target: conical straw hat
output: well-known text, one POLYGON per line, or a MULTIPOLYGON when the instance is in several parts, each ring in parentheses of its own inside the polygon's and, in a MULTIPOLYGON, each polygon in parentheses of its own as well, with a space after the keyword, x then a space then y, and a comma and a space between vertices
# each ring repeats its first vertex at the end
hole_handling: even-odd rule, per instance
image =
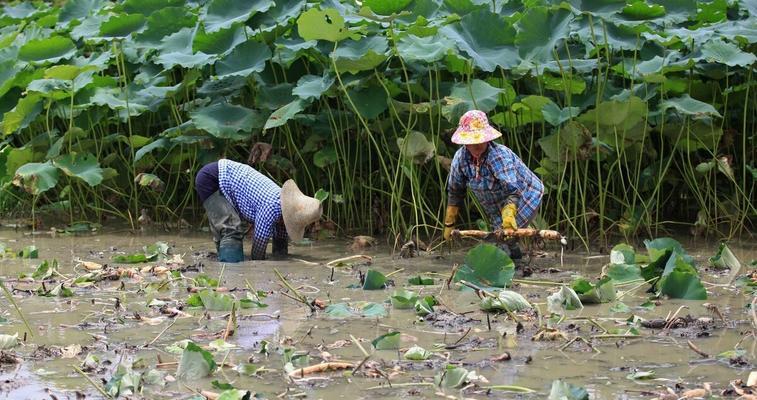
POLYGON ((302 240, 306 226, 319 220, 322 214, 322 205, 320 201, 312 197, 307 196, 302 193, 295 182, 291 179, 286 181, 282 187, 280 195, 283 220, 288 234, 291 240, 296 241, 302 240))

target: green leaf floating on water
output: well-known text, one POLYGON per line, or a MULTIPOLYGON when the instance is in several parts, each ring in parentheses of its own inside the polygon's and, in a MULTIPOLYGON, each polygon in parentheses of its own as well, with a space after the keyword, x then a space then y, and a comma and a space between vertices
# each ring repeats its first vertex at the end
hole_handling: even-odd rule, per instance
POLYGON ((532 308, 531 305, 523 296, 516 292, 508 290, 502 290, 497 293, 497 298, 486 296, 481 300, 480 307, 485 311, 505 311, 516 312, 532 308))
POLYGON ((658 285, 661 294, 667 295, 672 298, 691 300, 707 300, 707 293, 701 281, 694 268, 687 264, 679 264, 666 276, 661 279, 658 285))
POLYGON ((380 336, 373 340, 372 343, 373 347, 377 350, 396 350, 400 348, 400 340, 401 336, 400 332, 396 331, 394 332, 390 332, 386 334, 380 336))
POLYGON ((419 361, 428 359, 432 354, 420 346, 415 345, 410 348, 404 353, 403 357, 408 360, 419 361))
POLYGON ((141 253, 135 253, 137 254, 125 255, 117 255, 112 257, 112 260, 117 263, 128 263, 126 264, 135 263, 143 263, 149 261, 145 254, 141 253))
POLYGON ((0 335, 0 350, 9 349, 14 347, 17 346, 18 342, 18 335, 17 333, 13 335, 1 334, 0 335))
POLYGON ((503 288, 511 283, 514 272, 514 263, 506 253, 495 245, 489 244, 480 244, 469 251, 465 258, 465 264, 458 268, 453 279, 456 282, 463 280, 470 282, 483 287, 496 287, 503 288))
POLYGON ((447 365, 445 369, 436 375, 433 382, 438 386, 445 388, 457 388, 462 386, 468 382, 468 377, 471 372, 464 368, 451 365, 447 365))
MULTIPOLYGON (((191 295, 187 302, 190 307, 203 307, 209 311, 231 311, 235 300, 234 297, 228 294, 220 293, 209 289, 205 289, 191 295)), ((245 309, 250 307, 241 307, 245 309)))
POLYGON ((638 371, 627 375, 626 377, 627 379, 636 380, 640 380, 651 379, 655 377, 655 372, 654 370, 650 370, 648 371, 638 371))
POLYGON ((613 247, 610 253, 610 264, 625 264, 630 265, 636 263, 635 251, 633 247, 625 243, 621 243, 613 247))
POLYGON ((606 275, 614 281, 618 283, 622 283, 641 279, 641 269, 638 265, 632 264, 611 264, 605 271, 606 275))
POLYGON ((19 257, 26 259, 34 259, 38 258, 38 250, 35 245, 31 245, 23 248, 18 254, 19 257))
POLYGON ((386 276, 380 272, 372 269, 368 269, 365 275, 363 286, 363 290, 379 290, 385 287, 386 280, 386 276))
POLYGON ((395 309, 412 309, 418 299, 417 293, 404 289, 397 289, 391 294, 390 298, 392 305, 395 309))
POLYGON ((329 317, 341 319, 343 318, 358 317, 385 317, 387 314, 385 307, 381 304, 370 302, 355 302, 353 303, 339 303, 328 305, 324 311, 329 317))
POLYGON ((571 384, 561 380, 554 380, 547 400, 589 400, 589 395, 586 389, 582 387, 571 384))
POLYGON ((192 342, 188 342, 182 354, 179 364, 177 374, 177 378, 186 381, 192 381, 203 378, 214 372, 217 366, 211 353, 203 349, 192 342))
POLYGON ((422 298, 417 300, 414 305, 415 310, 417 315, 421 316, 425 316, 435 311, 433 308, 437 303, 433 296, 426 296, 422 298))
POLYGON ((559 291, 548 296, 547 301, 548 312, 562 315, 568 310, 574 310, 583 308, 581 301, 576 292, 571 288, 567 286, 562 286, 559 291))
POLYGON ((577 294, 582 303, 590 304, 591 303, 605 303, 614 301, 616 297, 616 293, 612 277, 607 276, 594 283, 592 283, 586 279, 580 278, 572 283, 572 288, 577 294))
POLYGON ((46 260, 39 264, 33 274, 32 272, 32 278, 36 280, 44 280, 50 277, 57 271, 58 265, 57 260, 53 260, 51 263, 46 260))
POLYGON ((721 269, 729 269, 733 272, 734 270, 737 271, 741 269, 741 263, 726 244, 727 243, 721 243, 718 250, 716 254, 709 258, 709 261, 712 266, 721 269))
POLYGON ((433 278, 424 278, 420 275, 417 276, 408 278, 408 284, 413 285, 434 285, 434 281, 433 278))

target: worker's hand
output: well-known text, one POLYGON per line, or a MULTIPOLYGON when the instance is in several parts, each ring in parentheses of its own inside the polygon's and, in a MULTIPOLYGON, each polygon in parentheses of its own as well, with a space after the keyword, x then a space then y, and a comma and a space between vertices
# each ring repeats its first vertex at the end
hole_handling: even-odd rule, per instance
POLYGON ((518 230, 516 219, 517 212, 516 205, 512 203, 509 203, 502 208, 501 213, 502 219, 502 223, 501 228, 506 231, 509 230, 518 230))
POLYGON ((443 238, 446 242, 452 238, 452 234, 459 210, 459 207, 450 205, 451 206, 447 206, 444 221, 444 225, 443 238))

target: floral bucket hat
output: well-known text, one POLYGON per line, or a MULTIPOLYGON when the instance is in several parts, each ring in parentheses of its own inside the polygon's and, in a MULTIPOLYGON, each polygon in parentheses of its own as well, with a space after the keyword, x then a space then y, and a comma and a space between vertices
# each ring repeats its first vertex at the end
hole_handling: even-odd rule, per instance
POLYGON ((452 143, 464 145, 470 144, 477 144, 489 142, 503 135, 500 132, 489 124, 488 119, 485 113, 479 110, 472 110, 467 112, 460 118, 458 127, 452 137, 452 143))

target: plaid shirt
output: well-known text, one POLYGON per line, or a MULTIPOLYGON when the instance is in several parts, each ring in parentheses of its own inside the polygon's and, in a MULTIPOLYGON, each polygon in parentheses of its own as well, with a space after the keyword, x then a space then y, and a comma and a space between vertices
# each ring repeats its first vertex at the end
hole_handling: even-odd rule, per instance
POLYGON ((471 190, 482 206, 494 227, 500 227, 502 222, 501 210, 507 203, 514 203, 518 210, 516 221, 519 227, 525 227, 533 218, 540 203, 543 192, 543 185, 536 175, 506 146, 491 142, 485 151, 481 156, 478 169, 471 153, 463 145, 454 155, 448 180, 448 204, 460 206, 464 199, 467 187, 471 190))
POLYGON ((283 239, 287 238, 286 230, 283 222, 280 199, 281 188, 269 178, 248 165, 239 163, 230 160, 222 159, 218 161, 219 173, 219 185, 221 192, 225 197, 239 213, 241 218, 253 224, 254 230, 252 245, 252 259, 265 259, 266 246, 271 238, 283 239))

